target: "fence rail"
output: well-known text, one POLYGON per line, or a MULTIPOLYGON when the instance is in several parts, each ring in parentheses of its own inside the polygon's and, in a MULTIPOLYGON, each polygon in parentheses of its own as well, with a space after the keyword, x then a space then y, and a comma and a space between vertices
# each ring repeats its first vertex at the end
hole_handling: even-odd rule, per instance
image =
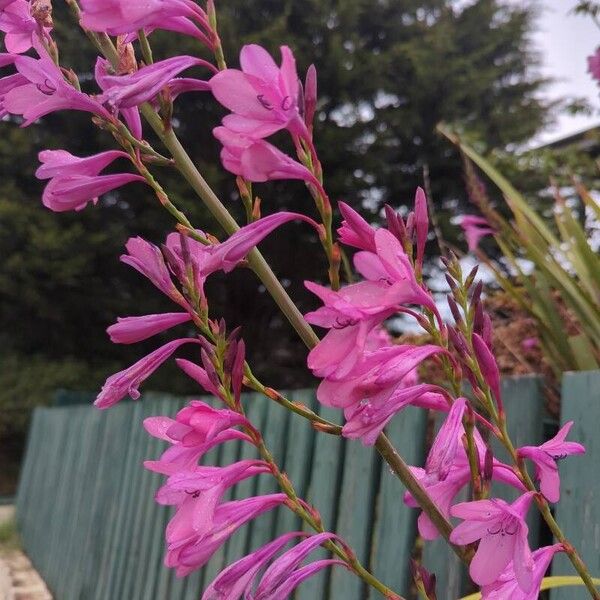
MULTIPOLYGON (((222 567, 281 533, 301 527, 297 517, 283 507, 256 520, 236 533, 204 569, 183 580, 162 565, 164 529, 171 513, 152 500, 162 478, 143 469, 142 461, 160 455, 165 443, 148 436, 140 425, 146 416, 175 413, 185 400, 148 393, 141 402, 125 402, 103 413, 85 405, 37 409, 33 417, 17 500, 17 516, 25 549, 58 600, 198 600, 202 590, 222 567)), ((407 562, 417 546, 416 511, 402 504, 403 488, 371 448, 313 431, 308 422, 260 396, 250 394, 245 399, 249 419, 263 431, 268 445, 303 497, 318 508, 326 526, 344 537, 383 582, 405 595, 411 594, 407 562)), ((600 444, 597 433, 600 422, 600 372, 568 374, 563 381, 563 420, 577 420, 572 435, 589 447, 585 458, 573 458, 561 466, 564 489, 558 515, 566 530, 581 545, 595 575, 600 575, 600 444)), ((539 378, 523 377, 503 381, 505 401, 517 443, 541 443, 549 434, 539 378)), ((360 600, 380 597, 347 572, 341 568, 306 581, 295 596, 300 599, 360 600)), ((408 409, 392 421, 388 434, 409 464, 423 463, 426 432, 426 412, 408 409)), ((425 565, 438 574, 438 599, 454 600, 467 590, 463 570, 441 541, 428 547, 424 555, 425 565)), ((230 493, 231 499, 274 491, 272 478, 263 476, 239 483, 230 493)), ((229 442, 207 459, 216 465, 254 456, 249 446, 229 442)), ((329 418, 338 417, 331 411, 318 406, 312 391, 290 392, 291 399, 305 404, 329 418)), ((531 519, 530 544, 548 543, 538 520, 531 519)), ((555 593, 552 600, 584 600, 585 592, 573 589, 565 593, 555 593)), ((561 559, 555 568, 556 573, 572 573, 561 559)))

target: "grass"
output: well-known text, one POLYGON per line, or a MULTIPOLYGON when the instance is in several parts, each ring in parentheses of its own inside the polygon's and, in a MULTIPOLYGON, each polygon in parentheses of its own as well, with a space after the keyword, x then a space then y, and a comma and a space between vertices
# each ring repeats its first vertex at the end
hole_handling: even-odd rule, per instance
POLYGON ((0 554, 19 549, 20 545, 19 537, 15 520, 11 519, 0 523, 0 554))

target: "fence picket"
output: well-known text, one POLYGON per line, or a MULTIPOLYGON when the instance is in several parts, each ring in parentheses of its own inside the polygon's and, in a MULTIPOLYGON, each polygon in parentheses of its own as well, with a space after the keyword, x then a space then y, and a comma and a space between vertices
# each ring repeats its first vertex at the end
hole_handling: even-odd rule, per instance
MULTIPOLYGON (((162 565, 164 530, 172 511, 153 502, 153 496, 164 477, 143 470, 142 460, 157 458, 167 444, 147 435, 140 422, 146 415, 175 414, 183 400, 166 396, 146 395, 142 402, 126 402, 100 413, 85 405, 35 410, 17 500, 17 516, 25 549, 58 600, 144 600, 148 599, 195 600, 224 566, 276 536, 303 526, 285 506, 240 529, 202 570, 181 581, 162 565)), ((383 582, 402 595, 409 595, 411 584, 407 567, 408 559, 414 549, 417 511, 402 505, 403 487, 373 451, 356 442, 316 433, 308 422, 260 396, 251 393, 243 398, 250 420, 263 432, 268 445, 302 497, 319 509, 325 529, 339 533, 383 582)), ((558 517, 568 536, 578 544, 594 575, 600 576, 600 483, 587 476, 585 489, 580 485, 581 473, 595 473, 595 462, 600 452, 596 431, 600 416, 600 372, 568 374, 563 381, 563 421, 575 420, 571 438, 586 444, 587 454, 561 463, 562 501, 557 507, 558 517)), ((542 443, 544 436, 544 411, 539 379, 526 377, 503 381, 503 393, 515 445, 542 443)), ((298 600, 318 599, 331 600, 376 600, 380 596, 346 571, 336 568, 306 581, 295 594, 298 600)), ((426 414, 410 408, 392 420, 387 433, 408 464, 423 465, 426 414)), ((440 543, 425 550, 425 565, 438 573, 438 598, 455 600, 462 588, 461 570, 440 543)), ((230 464, 239 459, 257 457, 254 447, 236 441, 225 444, 206 456, 203 464, 230 464)), ((271 477, 264 475, 242 482, 225 495, 225 500, 276 491, 271 477)), ((341 412, 319 407, 312 391, 291 392, 290 399, 306 404, 332 421, 340 422, 341 412)), ((582 588, 572 588, 565 592, 553 591, 551 600, 583 600, 586 596, 582 588)), ((572 574, 571 567, 559 556, 553 568, 554 574, 572 574)), ((531 545, 538 546, 539 527, 531 521, 531 545)), ((320 548, 313 558, 328 556, 320 548)), ((496 455, 502 459, 502 450, 494 446, 496 455)))

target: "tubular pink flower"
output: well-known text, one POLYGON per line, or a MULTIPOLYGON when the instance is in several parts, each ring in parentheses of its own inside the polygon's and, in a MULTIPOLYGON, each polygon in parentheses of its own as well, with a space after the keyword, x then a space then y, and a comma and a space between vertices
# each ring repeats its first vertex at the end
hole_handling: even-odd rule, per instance
POLYGON ((532 585, 530 590, 526 592, 521 589, 515 575, 514 565, 510 564, 498 578, 495 582, 484 586, 481 591, 483 600, 538 600, 543 578, 550 564, 556 553, 564 551, 562 544, 554 544, 556 545, 544 547, 534 551, 532 555, 533 564, 532 585))
POLYGON ((114 324, 107 329, 110 338, 113 343, 124 344, 132 344, 149 338, 157 334, 165 331, 179 324, 190 321, 192 317, 189 313, 166 313, 162 314, 156 314, 133 317, 119 318, 116 324, 114 324))
POLYGON ((317 107, 318 95, 317 71, 315 65, 311 64, 308 69, 306 74, 304 90, 304 120, 306 125, 310 128, 312 127, 317 107))
POLYGON ((376 253, 375 236, 375 229, 370 225, 353 209, 347 204, 340 201, 338 205, 343 218, 342 225, 338 230, 338 234, 341 242, 346 245, 352 246, 372 253, 376 253))
POLYGON ((143 67, 131 74, 117 75, 105 75, 102 79, 103 94, 97 99, 101 102, 116 108, 123 109, 136 107, 151 100, 181 72, 193 66, 202 65, 214 71, 215 67, 206 61, 190 56, 177 56, 143 67))
POLYGON ((186 539, 167 545, 166 567, 175 567, 178 576, 184 576, 203 566, 222 545, 244 524, 286 502, 287 498, 286 494, 272 494, 223 503, 216 508, 213 518, 213 525, 210 531, 203 535, 191 535, 186 539))
POLYGON ((120 157, 130 158, 125 152, 119 151, 108 151, 87 157, 77 157, 64 150, 45 150, 40 152, 38 156, 41 163, 35 174, 38 179, 48 179, 60 176, 96 176, 107 166, 120 157))
POLYGON ((64 78, 62 72, 47 55, 43 54, 41 58, 37 59, 27 56, 16 56, 14 62, 16 69, 26 82, 21 85, 16 86, 6 92, 3 99, 3 108, 6 113, 24 116, 23 126, 28 126, 40 118, 50 113, 66 109, 90 112, 108 120, 112 117, 98 101, 72 87, 64 78))
POLYGON ((298 102, 299 94, 299 85, 294 56, 287 46, 281 47, 282 62, 279 68, 265 49, 257 45, 248 45, 243 47, 240 55, 241 71, 236 69, 227 69, 214 76, 210 81, 212 91, 217 100, 234 114, 225 117, 223 124, 229 129, 255 139, 264 138, 282 129, 288 129, 293 135, 306 135, 306 127, 300 114, 298 102))
POLYGON ((453 404, 446 419, 437 434, 433 443, 426 462, 426 472, 429 474, 436 473, 439 480, 442 481, 446 478, 454 462, 459 446, 459 432, 462 428, 462 420, 467 407, 467 400, 464 398, 458 398, 453 404))
POLYGON ((450 541, 459 545, 466 545, 480 540, 479 546, 470 566, 469 572, 474 582, 484 586, 494 583, 512 560, 516 579, 521 590, 529 593, 533 586, 533 573, 534 563, 527 539, 528 528, 524 519, 536 492, 527 492, 510 505, 501 499, 482 500, 457 504, 450 511, 453 516, 463 519, 463 523, 459 524, 450 535, 450 541))
MULTIPOLYGON (((122 116, 134 137, 141 140, 143 136, 143 129, 140 112, 137 106, 129 108, 119 108, 118 113, 122 116)), ((96 62, 94 73, 96 82, 103 92, 109 88, 111 84, 111 80, 107 78, 112 77, 113 69, 109 61, 103 58, 99 57, 96 62)))
POLYGON ((225 568, 205 590, 201 600, 221 600, 225 598, 229 600, 239 600, 250 591, 254 580, 260 571, 287 543, 295 538, 307 535, 301 532, 290 532, 269 543, 225 568))
POLYGON ((464 232, 467 242, 469 251, 473 252, 478 248, 480 240, 487 235, 495 235, 496 231, 490 227, 488 222, 485 218, 473 215, 466 215, 461 218, 460 225, 464 232))
MULTIPOLYGON (((443 480, 439 479, 439 474, 433 470, 428 473, 425 469, 411 466, 411 471, 425 489, 443 515, 449 520, 451 506, 454 499, 461 490, 470 483, 471 477, 469 462, 464 447, 459 443, 454 461, 443 480)), ((511 467, 493 458, 492 467, 492 480, 502 482, 522 492, 526 491, 523 485, 517 477, 511 467)), ((426 513, 421 512, 418 519, 419 534, 426 540, 432 540, 439 537, 439 532, 426 513)), ((486 446, 479 432, 474 430, 474 439, 478 452, 481 471, 485 469, 486 446)), ((419 508, 419 506, 408 492, 404 498, 405 503, 414 508, 419 508)), ((464 430, 461 426, 456 434, 459 442, 464 434, 464 430)))
POLYGON ((40 152, 39 157, 42 164, 35 173, 39 179, 51 179, 44 191, 42 199, 44 205, 54 211, 81 210, 90 202, 96 203, 99 196, 131 182, 138 181, 146 181, 141 176, 127 173, 110 175, 98 175, 102 170, 119 157, 128 157, 124 152, 116 151, 110 151, 83 158, 77 157, 63 150, 48 150, 40 152))
POLYGON ((422 408, 439 410, 447 407, 443 393, 443 389, 435 385, 420 384, 410 387, 398 388, 384 401, 378 396, 349 407, 344 410, 346 422, 342 430, 344 437, 352 439, 360 438, 364 445, 371 446, 375 444, 379 435, 394 416, 409 405, 417 406, 422 408))
MULTIPOLYGON (((9 53, 16 54, 21 54, 31 49, 33 44, 33 37, 39 30, 38 24, 31 14, 30 3, 26 0, 13 0, 4 7, 0 6, 0 31, 5 32, 4 41, 5 47, 9 53)), ((50 32, 52 28, 44 28, 45 35, 50 32)))
MULTIPOLYGON (((266 600, 272 598, 285 598, 288 596, 281 593, 283 586, 293 578, 297 568, 310 553, 325 542, 331 540, 338 539, 337 535, 326 532, 310 536, 286 552, 274 561, 265 572, 254 594, 254 600, 266 600)), ((288 593, 294 589, 295 586, 287 589, 288 593)))
POLYGON ((257 140, 222 126, 213 129, 213 134, 223 145, 221 159, 225 168, 234 174, 253 182, 262 182, 274 180, 302 180, 313 185, 322 190, 321 184, 307 168, 291 158, 271 144, 261 139, 257 140))
POLYGON ((217 397, 221 398, 222 394, 219 390, 217 384, 211 380, 205 369, 190 361, 183 359, 176 359, 177 364, 188 376, 196 381, 207 392, 217 397))
POLYGON ((56 212, 61 212, 73 210, 79 211, 85 208, 89 202, 96 204, 100 196, 133 182, 145 182, 144 177, 133 174, 114 174, 112 175, 100 175, 92 177, 86 176, 77 176, 55 177, 45 187, 42 198, 43 205, 56 212))
POLYGON ((174 505, 178 507, 177 511, 169 523, 166 530, 166 539, 168 544, 174 545, 191 537, 204 535, 212 530, 215 511, 225 491, 237 483, 259 474, 270 472, 270 466, 266 462, 259 460, 244 460, 224 467, 196 466, 189 470, 175 473, 169 477, 167 481, 158 491, 156 495, 156 502, 163 505, 174 505))
POLYGON ((322 570, 331 566, 338 565, 348 569, 348 565, 343 561, 335 559, 325 559, 310 563, 294 571, 289 578, 282 582, 280 586, 267 595, 256 596, 254 600, 284 600, 290 597, 296 588, 307 579, 313 576, 322 570))
POLYGON ((120 35, 130 33, 136 33, 141 29, 163 29, 193 35, 207 41, 205 35, 199 31, 192 21, 196 22, 206 31, 210 30, 205 13, 193 0, 81 0, 81 26, 86 30, 104 32, 110 35, 120 35))
POLYGON ((233 440, 239 440, 253 444, 252 439, 246 434, 233 428, 236 427, 253 427, 241 414, 225 409, 216 409, 200 401, 191 401, 189 405, 180 411, 174 419, 162 416, 146 418, 143 425, 150 435, 159 439, 169 442, 171 445, 157 461, 145 461, 144 466, 149 470, 167 475, 188 471, 197 466, 198 461, 206 452, 223 443, 233 440))
POLYGON ((121 255, 120 260, 135 269, 150 280, 157 288, 187 311, 190 312, 191 308, 188 303, 174 285, 160 249, 152 244, 139 237, 128 239, 126 246, 128 254, 121 255))
POLYGON ((418 346, 406 345, 391 345, 366 353, 347 376, 339 379, 325 379, 318 388, 317 395, 319 402, 327 406, 344 409, 375 397, 380 398, 382 404, 386 403, 393 392, 398 388, 403 388, 416 383, 414 376, 415 369, 424 361, 430 357, 444 352, 439 346, 431 345, 418 346))
POLYGON ((128 395, 134 400, 140 397, 138 386, 146 379, 159 367, 181 346, 187 343, 199 343, 193 338, 184 338, 169 342, 143 358, 128 368, 109 377, 102 388, 94 403, 97 408, 104 409, 111 407, 128 395))
POLYGON ((549 502, 558 502, 560 498, 560 479, 557 461, 565 458, 570 455, 585 453, 585 447, 579 443, 564 441, 573 425, 574 421, 568 421, 553 438, 539 446, 526 446, 518 449, 518 457, 523 458, 528 458, 534 463, 536 476, 540 483, 540 490, 549 502))

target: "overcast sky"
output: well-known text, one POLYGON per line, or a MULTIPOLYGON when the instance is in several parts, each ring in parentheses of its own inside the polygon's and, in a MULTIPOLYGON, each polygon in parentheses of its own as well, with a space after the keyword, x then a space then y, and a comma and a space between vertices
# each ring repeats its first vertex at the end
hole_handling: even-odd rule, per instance
MULTIPOLYGON (((553 99, 565 96, 585 96, 596 110, 592 117, 562 115, 557 124, 543 133, 536 141, 547 142, 600 123, 600 89, 588 74, 586 57, 593 53, 596 47, 600 45, 600 30, 589 17, 569 14, 577 0, 538 0, 534 3, 540 8, 533 42, 543 58, 543 74, 558 80, 546 90, 546 94, 553 99)), ((522 3, 518 0, 512 0, 516 3, 522 3)))

